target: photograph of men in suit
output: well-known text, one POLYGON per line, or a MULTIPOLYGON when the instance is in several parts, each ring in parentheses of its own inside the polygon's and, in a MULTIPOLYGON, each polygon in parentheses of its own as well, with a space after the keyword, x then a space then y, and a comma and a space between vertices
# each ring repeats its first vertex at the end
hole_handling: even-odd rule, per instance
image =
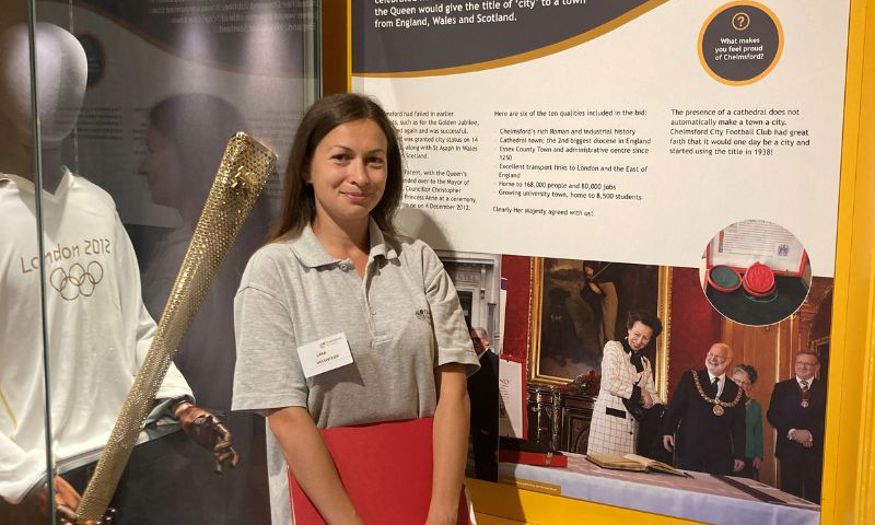
POLYGON ((470 434, 473 451, 475 476, 479 479, 496 482, 498 465, 497 461, 499 414, 499 387, 498 383, 499 365, 498 355, 491 349, 489 333, 483 327, 475 327, 468 330, 480 362, 480 369, 468 378, 467 383, 471 409, 470 434))
POLYGON ((745 424, 744 393, 735 383, 727 378, 726 372, 732 360, 733 351, 726 343, 715 343, 710 348, 705 358, 705 369, 696 371, 691 370, 683 374, 674 396, 668 406, 663 433, 663 444, 666 450, 675 452, 675 466, 684 469, 726 475, 740 471, 744 468, 745 446, 745 424))
POLYGON ((818 357, 812 353, 799 353, 794 360, 795 377, 775 384, 766 418, 777 431, 776 449, 775 454, 780 464, 780 489, 816 503, 820 502, 826 396, 826 383, 816 378, 820 365, 818 357))

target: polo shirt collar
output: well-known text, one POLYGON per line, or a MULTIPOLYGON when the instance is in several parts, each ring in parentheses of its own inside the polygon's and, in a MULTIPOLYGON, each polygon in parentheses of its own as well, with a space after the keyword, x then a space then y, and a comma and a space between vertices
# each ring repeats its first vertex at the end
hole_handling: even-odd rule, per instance
MULTIPOLYGON (((290 247, 298 259, 305 267, 313 268, 334 264, 341 260, 329 255, 314 233, 310 224, 306 224, 296 241, 290 247)), ((369 218, 369 230, 370 246, 369 258, 373 259, 377 256, 382 256, 388 259, 393 259, 398 257, 396 249, 391 244, 387 242, 383 233, 373 218, 369 218)))
POLYGON ((392 244, 388 243, 383 233, 373 218, 369 218, 369 232, 370 246, 369 259, 373 259, 381 255, 387 259, 395 259, 398 257, 396 249, 392 244))

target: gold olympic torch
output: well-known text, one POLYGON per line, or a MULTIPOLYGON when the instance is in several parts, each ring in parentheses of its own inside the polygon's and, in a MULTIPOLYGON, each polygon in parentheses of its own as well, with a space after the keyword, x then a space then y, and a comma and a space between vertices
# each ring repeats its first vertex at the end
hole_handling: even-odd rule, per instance
POLYGON ((230 139, 188 249, 157 327, 156 334, 128 395, 77 510, 77 524, 92 525, 100 522, 114 493, 145 419, 154 403, 154 399, 177 350, 211 284, 268 177, 274 171, 276 156, 272 151, 246 134, 239 132, 230 139))

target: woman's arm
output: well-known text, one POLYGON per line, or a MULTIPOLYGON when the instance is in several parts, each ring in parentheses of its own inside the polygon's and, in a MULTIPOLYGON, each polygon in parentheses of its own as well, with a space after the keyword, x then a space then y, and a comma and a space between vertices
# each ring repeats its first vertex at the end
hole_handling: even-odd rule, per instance
POLYGON ((602 379, 602 388, 606 389, 613 396, 629 399, 633 398, 635 383, 637 376, 629 376, 627 368, 628 360, 625 353, 622 348, 621 343, 614 341, 609 341, 604 348, 604 353, 601 365, 602 379))
POLYGON ((268 418, 270 428, 282 447, 291 472, 327 523, 334 525, 358 525, 362 522, 343 487, 329 452, 311 417, 305 408, 295 406, 270 411, 268 418))
POLYGON ((645 390, 647 390, 651 397, 653 405, 660 404, 664 404, 659 395, 655 385, 653 370, 652 365, 647 357, 643 358, 645 365, 642 383, 645 390))
POLYGON ((452 363, 438 367, 435 375, 438 398, 434 419, 433 440, 433 477, 431 501, 426 525, 453 525, 457 523, 460 495, 462 487, 467 456, 467 440, 469 429, 470 406, 467 391, 466 369, 464 365, 452 363))

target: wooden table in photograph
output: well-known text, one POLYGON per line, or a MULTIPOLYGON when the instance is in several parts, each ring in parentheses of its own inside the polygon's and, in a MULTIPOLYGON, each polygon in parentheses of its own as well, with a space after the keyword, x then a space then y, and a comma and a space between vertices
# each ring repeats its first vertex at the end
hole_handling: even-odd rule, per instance
POLYGON ((743 484, 759 492, 759 497, 709 474, 689 471, 690 478, 650 472, 646 473, 604 469, 588 462, 583 455, 569 454, 568 468, 552 468, 502 463, 499 467, 499 482, 514 485, 521 489, 534 490, 589 501, 720 525, 818 525, 820 518, 819 506, 759 482, 742 478, 730 478, 730 482, 743 484), (768 502, 762 499, 778 500, 768 502))

